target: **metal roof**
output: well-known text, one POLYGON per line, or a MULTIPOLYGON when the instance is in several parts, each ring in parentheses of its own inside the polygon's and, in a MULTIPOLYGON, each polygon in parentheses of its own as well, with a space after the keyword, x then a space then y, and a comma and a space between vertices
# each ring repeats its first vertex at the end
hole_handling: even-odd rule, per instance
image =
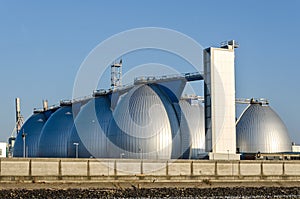
POLYGON ((164 94, 155 92, 149 85, 139 85, 130 90, 119 102, 113 114, 113 118, 109 127, 108 136, 110 141, 109 146, 109 156, 115 158, 123 157, 128 158, 161 159, 170 159, 172 150, 172 125, 169 117, 168 111, 166 110, 167 99, 162 96, 164 94))
POLYGON ((253 153, 261 152, 262 153, 271 153, 284 152, 291 151, 291 141, 289 136, 288 131, 285 125, 281 119, 277 114, 271 107, 257 103, 249 105, 240 118, 237 123, 236 131, 237 133, 237 146, 240 152, 253 153))
POLYGON ((39 149, 38 153, 39 157, 67 157, 67 142, 69 138, 74 122, 73 116, 73 112, 75 113, 79 111, 80 107, 80 104, 74 104, 71 106, 63 106, 56 111, 47 121, 42 130, 39 142, 39 149))
POLYGON ((22 135, 24 132, 25 136, 25 142, 26 146, 25 147, 26 153, 26 157, 37 157, 38 155, 38 144, 43 126, 44 126, 47 120, 50 116, 55 110, 50 110, 34 114, 25 122, 16 138, 16 140, 14 146, 13 156, 16 157, 23 157, 23 146, 24 148, 22 135))
POLYGON ((109 96, 103 96, 103 95, 90 100, 81 110, 75 120, 75 124, 72 128, 72 132, 70 138, 68 142, 68 157, 75 157, 76 149, 74 144, 78 143, 78 157, 85 158, 93 157, 100 158, 107 157, 107 131, 110 121, 112 117, 112 112, 110 108, 110 101, 109 96))
POLYGON ((191 154, 190 158, 195 159, 199 158, 200 154, 205 152, 205 137, 204 116, 204 109, 202 105, 201 106, 201 101, 197 100, 193 103, 192 104, 192 100, 180 100, 179 104, 180 104, 181 111, 183 112, 184 118, 181 119, 181 123, 180 125, 182 129, 183 133, 189 133, 191 141, 191 154), (187 126, 187 129, 185 130, 184 131, 183 127, 187 126))

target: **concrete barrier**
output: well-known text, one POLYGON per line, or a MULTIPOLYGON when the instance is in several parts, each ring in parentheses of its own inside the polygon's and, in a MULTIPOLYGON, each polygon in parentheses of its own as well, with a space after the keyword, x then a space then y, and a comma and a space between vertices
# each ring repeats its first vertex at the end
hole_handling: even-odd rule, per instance
POLYGON ((5 160, 1 160, 1 176, 28 176, 29 174, 29 162, 31 161, 25 160, 14 161, 10 161, 6 159, 5 160))
POLYGON ((153 162, 145 161, 147 162, 143 162, 143 173, 144 175, 155 176, 166 176, 167 174, 167 169, 166 171, 167 165, 166 167, 167 163, 165 162, 153 162))
POLYGON ((91 161, 89 162, 90 176, 113 176, 114 174, 114 161, 110 161, 106 160, 108 161, 91 161))
POLYGON ((87 176, 88 172, 87 165, 87 161, 67 161, 63 160, 62 162, 61 160, 61 175, 64 176, 87 176))
POLYGON ((142 174, 142 170, 141 167, 142 166, 140 161, 122 161, 120 162, 116 161, 116 165, 115 169, 116 171, 116 175, 119 176, 137 175, 142 174))
POLYGON ((209 175, 207 176, 212 176, 216 174, 215 162, 202 162, 194 161, 193 164, 193 174, 196 175, 204 176, 209 175))
POLYGON ((266 163, 262 165, 262 170, 263 168, 262 173, 264 175, 270 176, 279 175, 283 175, 283 164, 273 163, 266 163))
POLYGON ((224 161, 194 160, 178 160, 174 161, 166 160, 137 160, 115 159, 68 159, 34 158, 30 159, 24 158, 4 158, 0 160, 0 181, 47 181, 55 182, 60 181, 85 182, 89 181, 106 182, 120 182, 124 181, 145 182, 170 182, 174 181, 179 182, 202 182, 202 180, 232 182, 248 182, 284 181, 300 181, 300 161, 285 161, 275 160, 261 161, 257 160, 253 161, 224 161))
POLYGON ((284 174, 288 176, 290 175, 291 176, 296 176, 300 174, 300 162, 296 162, 292 161, 294 162, 285 162, 284 165, 284 174))
POLYGON ((217 165, 217 175, 226 176, 235 176, 239 175, 238 166, 239 165, 234 162, 223 162, 215 164, 217 165))
POLYGON ((173 176, 178 176, 176 175, 183 176, 190 176, 191 174, 191 163, 189 162, 180 162, 174 161, 176 162, 169 162, 168 165, 168 175, 173 176))
POLYGON ((39 161, 32 160, 31 163, 31 175, 34 176, 58 176, 59 174, 59 162, 55 160, 53 161, 49 160, 45 162, 46 161, 38 160, 39 161))
POLYGON ((257 176, 261 175, 261 163, 257 162, 250 163, 248 162, 245 163, 241 162, 240 165, 240 175, 245 176, 257 176))

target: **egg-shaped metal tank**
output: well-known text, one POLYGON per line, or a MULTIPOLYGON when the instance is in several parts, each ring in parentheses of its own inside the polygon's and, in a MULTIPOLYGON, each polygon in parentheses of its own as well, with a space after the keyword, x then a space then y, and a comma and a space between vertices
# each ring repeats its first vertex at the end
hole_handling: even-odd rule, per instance
POLYGON ((16 140, 14 146, 13 153, 13 157, 23 157, 24 155, 27 157, 37 157, 38 155, 38 144, 42 130, 42 129, 50 115, 56 110, 54 109, 52 110, 36 112, 27 120, 26 121, 20 130, 20 131, 16 137, 16 140), (24 147, 24 143, 23 140, 25 139, 25 153, 26 151, 25 155, 23 151, 24 147), (24 134, 26 136, 23 138, 24 134))
POLYGON ((258 103, 254 103, 249 105, 240 118, 237 123, 236 129, 237 135, 237 147, 240 152, 245 153, 255 153, 259 152, 264 153, 270 153, 287 152, 291 151, 291 143, 287 128, 281 119, 275 111, 271 109, 268 105, 263 105, 258 103))
POLYGON ((178 114, 182 111, 178 111, 179 107, 179 102, 178 104, 179 99, 175 100, 176 96, 171 90, 164 86, 160 84, 154 84, 156 83, 152 84, 148 84, 148 85, 159 97, 164 106, 166 112, 170 123, 172 136, 172 144, 171 159, 187 159, 189 158, 190 150, 190 140, 189 136, 185 136, 185 134, 182 134, 182 128, 180 128, 180 120, 181 116, 178 114))
MULTIPOLYGON (((123 97, 121 99, 113 113, 113 118, 111 121, 108 132, 109 142, 109 149, 108 153, 110 158, 120 158, 147 159, 170 159, 172 155, 172 126, 166 106, 169 102, 162 100, 167 100, 165 96, 147 85, 140 85, 133 88, 123 97)), ((170 116, 173 118, 177 121, 176 116, 170 116)))
POLYGON ((39 157, 67 157, 67 145, 71 132, 71 130, 74 124, 74 119, 77 115, 73 116, 73 113, 79 112, 81 105, 80 103, 72 104, 66 103, 61 106, 55 113, 50 116, 43 128, 42 131, 39 142, 39 151, 38 153, 39 157))
POLYGON ((110 99, 108 95, 104 95, 92 99, 83 107, 76 118, 68 144, 68 157, 76 157, 76 152, 79 158, 90 158, 88 157, 103 158, 108 157, 108 152, 107 143, 108 139, 107 136, 107 132, 110 121, 112 117, 112 112, 110 108, 111 104, 110 99))
POLYGON ((181 126, 183 135, 184 134, 189 134, 189 136, 191 140, 191 154, 190 158, 193 159, 198 159, 204 152, 205 154, 205 138, 204 117, 204 109, 202 105, 200 104, 198 100, 194 100, 190 99, 186 100, 184 99, 179 102, 181 110, 183 113, 184 117, 181 118, 180 126, 181 126))

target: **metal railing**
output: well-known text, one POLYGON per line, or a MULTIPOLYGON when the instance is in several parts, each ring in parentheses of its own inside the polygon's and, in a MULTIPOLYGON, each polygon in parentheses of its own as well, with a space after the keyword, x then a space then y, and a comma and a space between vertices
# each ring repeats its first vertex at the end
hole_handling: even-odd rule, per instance
POLYGON ((265 98, 236 98, 236 103, 241 104, 258 104, 267 105, 269 104, 269 100, 265 98))
MULTIPOLYGON (((92 94, 87 96, 80 97, 70 100, 61 100, 59 104, 52 105, 47 109, 51 109, 58 108, 62 105, 66 105, 76 103, 78 103, 92 99, 93 97, 111 94, 112 93, 130 89, 131 88, 135 85, 145 83, 155 83, 155 82, 171 80, 178 79, 190 79, 197 78, 197 76, 200 81, 202 78, 202 74, 198 72, 194 72, 190 73, 174 74, 169 75, 157 76, 144 76, 136 77, 132 83, 130 83, 117 87, 113 89, 112 88, 106 89, 102 89, 94 90, 92 94)), ((45 110, 42 108, 36 108, 35 107, 34 112, 42 112, 45 110)))

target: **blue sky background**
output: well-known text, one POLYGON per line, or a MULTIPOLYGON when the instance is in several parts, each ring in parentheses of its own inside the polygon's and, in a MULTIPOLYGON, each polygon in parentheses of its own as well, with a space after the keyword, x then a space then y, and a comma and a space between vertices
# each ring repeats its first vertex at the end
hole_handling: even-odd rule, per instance
MULTIPOLYGON (((42 99, 48 99, 50 104, 56 104, 61 99, 71 99, 74 79, 81 63, 92 49, 102 41, 115 34, 129 29, 143 27, 160 27, 173 29, 181 32, 191 37, 205 47, 218 46, 220 42, 227 40, 234 39, 240 43, 240 47, 236 52, 236 97, 265 97, 270 100, 270 104, 282 118, 287 126, 293 141, 300 143, 300 106, 298 101, 300 97, 300 86, 299 82, 300 66, 300 11, 300 1, 197 1, 161 1, 157 0, 145 1, 81 1, 77 0, 53 1, 8 1, 0 0, 0 140, 5 141, 9 137, 14 126, 15 113, 14 104, 14 97, 20 97, 22 101, 22 113, 26 119, 30 116, 34 107, 41 107, 42 99)), ((180 72, 188 72, 190 69, 177 59, 165 53, 153 52, 139 52, 126 56, 123 60, 125 73, 132 67, 142 63, 157 62, 170 65, 174 64, 180 72)))

